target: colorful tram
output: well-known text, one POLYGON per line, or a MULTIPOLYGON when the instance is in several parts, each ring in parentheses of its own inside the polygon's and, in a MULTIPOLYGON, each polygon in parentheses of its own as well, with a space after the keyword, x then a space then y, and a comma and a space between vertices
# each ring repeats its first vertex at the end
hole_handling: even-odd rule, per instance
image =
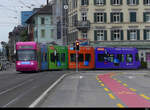
POLYGON ((68 67, 68 51, 66 46, 56 46, 48 45, 48 57, 49 61, 48 59, 49 65, 48 69, 50 70, 59 69, 67 69, 68 67))
POLYGON ((124 48, 96 47, 96 48, 89 46, 81 46, 79 51, 77 53, 78 57, 77 57, 76 56, 76 51, 71 47, 46 44, 38 44, 34 42, 19 42, 17 43, 16 44, 16 71, 22 71, 20 72, 29 71, 38 71, 53 70, 72 69, 76 69, 76 65, 79 69, 137 69, 140 67, 140 63, 138 55, 138 50, 135 48, 124 48), (79 58, 78 59, 78 64, 77 66, 76 63, 76 58, 79 58))
MULTIPOLYGON (((94 67, 94 48, 89 46, 84 46, 86 47, 80 47, 80 50, 78 52, 78 65, 77 65, 79 69, 94 69, 95 65, 94 67)), ((75 69, 76 67, 76 52, 72 47, 68 47, 68 68, 71 69, 75 69)))
POLYGON ((136 69, 140 67, 139 57, 138 56, 138 50, 135 48, 106 48, 98 47, 96 48, 95 49, 95 68, 98 69, 136 69))

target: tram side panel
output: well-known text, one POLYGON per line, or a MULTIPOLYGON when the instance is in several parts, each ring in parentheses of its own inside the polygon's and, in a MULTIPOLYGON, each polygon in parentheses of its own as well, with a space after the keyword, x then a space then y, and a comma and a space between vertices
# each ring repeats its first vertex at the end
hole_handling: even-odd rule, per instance
MULTIPOLYGON (((85 46, 87 47, 80 47, 80 50, 78 52, 78 68, 81 69, 94 69, 95 67, 94 52, 94 48, 89 46, 85 46)), ((75 49, 74 51, 72 47, 68 47, 68 68, 71 69, 75 69, 77 65, 76 64, 76 53, 75 49)))

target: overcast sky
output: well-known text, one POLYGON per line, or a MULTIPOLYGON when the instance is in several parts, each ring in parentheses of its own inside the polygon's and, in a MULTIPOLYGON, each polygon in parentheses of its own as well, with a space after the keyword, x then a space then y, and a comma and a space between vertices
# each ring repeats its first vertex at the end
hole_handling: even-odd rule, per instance
POLYGON ((19 24, 21 24, 21 11, 30 11, 34 8, 39 8, 41 5, 45 5, 46 4, 46 0, 0 0, 1 1, 0 8, 0 42, 3 41, 8 42, 8 33, 12 31, 14 27, 18 25, 19 24), (30 7, 32 8, 29 8, 30 7))

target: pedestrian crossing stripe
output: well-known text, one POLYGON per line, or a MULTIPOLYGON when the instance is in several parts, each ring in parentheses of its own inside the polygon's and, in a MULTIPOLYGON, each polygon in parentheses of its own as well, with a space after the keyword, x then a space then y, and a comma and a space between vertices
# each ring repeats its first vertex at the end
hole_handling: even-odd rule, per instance
POLYGON ((123 108, 125 107, 123 105, 119 103, 120 104, 117 104, 118 107, 123 108))
POLYGON ((140 94, 140 96, 148 100, 150 100, 150 97, 143 95, 145 94, 140 94))

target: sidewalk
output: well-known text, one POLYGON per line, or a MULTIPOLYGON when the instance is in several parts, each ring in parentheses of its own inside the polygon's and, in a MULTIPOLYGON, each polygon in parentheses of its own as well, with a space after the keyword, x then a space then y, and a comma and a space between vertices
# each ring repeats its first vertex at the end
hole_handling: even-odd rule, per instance
POLYGON ((11 73, 17 72, 16 71, 15 64, 11 64, 13 65, 9 68, 5 70, 1 71, 0 70, 0 74, 11 73))

